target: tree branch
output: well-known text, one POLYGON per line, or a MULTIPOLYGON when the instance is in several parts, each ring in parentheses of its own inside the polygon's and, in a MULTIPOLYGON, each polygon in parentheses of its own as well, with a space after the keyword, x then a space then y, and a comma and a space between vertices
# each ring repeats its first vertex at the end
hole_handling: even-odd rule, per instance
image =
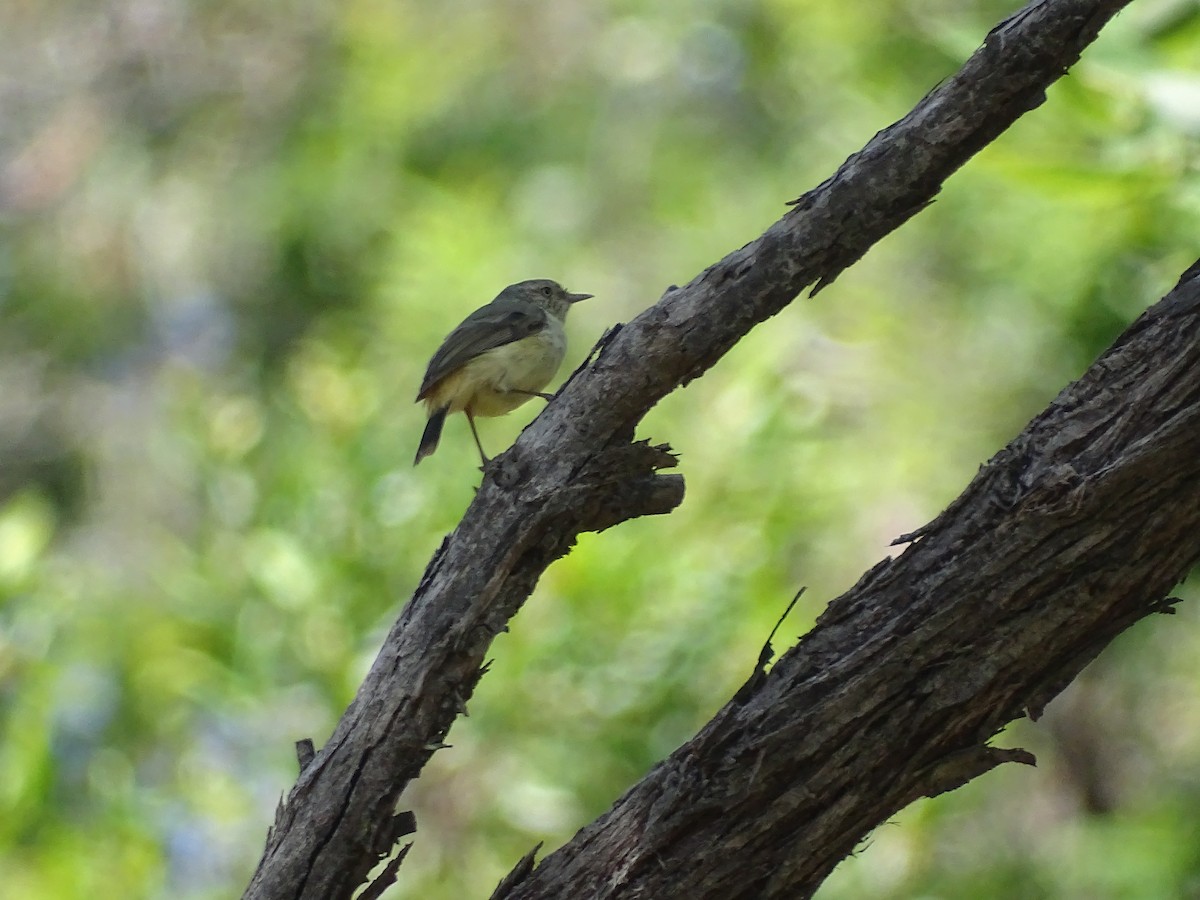
MULTIPOLYGON (((391 854, 396 838, 393 817, 396 799, 438 748, 481 676, 484 654, 552 561, 567 553, 579 533, 607 528, 632 517, 670 512, 683 498, 683 478, 659 473, 675 461, 666 448, 631 442, 640 418, 666 394, 703 373, 755 325, 778 312, 808 285, 823 288, 881 238, 930 203, 948 176, 1025 112, 1043 102, 1045 88, 1063 74, 1126 0, 1040 0, 999 25, 957 74, 926 96, 906 118, 879 134, 822 185, 806 194, 762 236, 708 269, 684 288, 670 290, 652 308, 605 336, 592 363, 577 373, 510 450, 488 465, 483 484, 460 524, 438 550, 329 742, 306 767, 281 808, 245 898, 348 898, 379 860, 391 854)), ((667 835, 680 808, 658 809, 647 837, 667 835)), ((631 847, 639 865, 650 858, 631 847)))
POLYGON ((623 796, 609 811, 495 900, 530 900, 571 895, 586 897, 685 897, 706 900, 807 897, 868 832, 915 799, 949 791, 1005 761, 1034 763, 1027 751, 990 748, 986 742, 1010 720, 1037 712, 1119 633, 1149 614, 1173 611, 1166 594, 1200 558, 1200 260, 1171 293, 1137 320, 1108 352, 984 467, 962 495, 899 558, 878 564, 824 612, 813 629, 747 694, 744 688, 698 734, 623 796))

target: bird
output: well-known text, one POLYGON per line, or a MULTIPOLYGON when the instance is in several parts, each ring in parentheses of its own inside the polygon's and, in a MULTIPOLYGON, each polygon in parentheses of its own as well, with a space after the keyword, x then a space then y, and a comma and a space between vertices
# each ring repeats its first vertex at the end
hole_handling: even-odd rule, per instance
POLYGON ((429 362, 415 402, 424 402, 428 419, 414 459, 414 466, 436 450, 447 415, 462 411, 466 416, 484 467, 489 463, 475 426, 475 418, 505 415, 536 396, 549 401, 554 395, 542 392, 562 363, 566 350, 565 319, 571 305, 595 295, 570 292, 551 279, 532 279, 506 286, 491 302, 473 312, 447 336, 429 362))

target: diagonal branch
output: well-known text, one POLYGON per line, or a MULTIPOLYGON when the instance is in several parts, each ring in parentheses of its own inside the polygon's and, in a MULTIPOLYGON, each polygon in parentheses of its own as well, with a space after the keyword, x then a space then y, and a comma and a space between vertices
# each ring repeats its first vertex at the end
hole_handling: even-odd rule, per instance
POLYGON ((395 844, 395 800, 437 749, 480 678, 486 649, 527 597, 547 565, 568 552, 578 534, 611 526, 632 517, 670 512, 683 498, 683 478, 659 473, 674 462, 667 449, 632 443, 635 425, 660 398, 706 371, 755 325, 778 312, 809 284, 821 289, 885 235, 929 204, 949 175, 1044 97, 1044 91, 1074 63, 1102 26, 1129 0, 1038 0, 997 26, 957 74, 927 95, 907 117, 876 136, 823 184, 805 195, 768 231, 606 336, 592 363, 578 373, 509 451, 493 461, 470 509, 436 554, 329 742, 304 770, 277 815, 246 898, 347 898, 395 844))
POLYGON ((1031 754, 986 745, 1009 720, 1032 717, 1117 635, 1145 616, 1173 610, 1166 594, 1200 558, 1200 265, 1197 261, 1172 292, 1135 322, 1113 347, 983 468, 964 493, 899 558, 882 561, 824 612, 815 627, 764 676, 756 674, 697 735, 625 794, 612 809, 520 880, 493 894, 493 900, 547 900, 569 895, 592 898, 641 897, 723 900, 808 897, 866 834, 913 800, 955 789, 1005 761, 1033 763, 1031 754))

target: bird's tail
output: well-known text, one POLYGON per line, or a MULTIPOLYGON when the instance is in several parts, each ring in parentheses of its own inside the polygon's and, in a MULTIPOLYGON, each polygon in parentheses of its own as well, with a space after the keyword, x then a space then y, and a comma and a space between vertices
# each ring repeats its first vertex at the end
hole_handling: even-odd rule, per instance
POLYGON ((424 458, 432 454, 437 448, 449 407, 445 406, 435 410, 430 414, 419 445, 414 461, 414 467, 424 458))

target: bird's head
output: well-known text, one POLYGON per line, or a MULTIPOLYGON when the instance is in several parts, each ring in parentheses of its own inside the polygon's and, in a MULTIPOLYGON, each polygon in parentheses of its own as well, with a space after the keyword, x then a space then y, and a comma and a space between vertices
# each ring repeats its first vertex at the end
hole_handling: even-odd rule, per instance
POLYGON ((518 300, 533 303, 544 309, 551 315, 564 322, 571 304, 590 298, 594 295, 583 293, 571 293, 555 281, 547 279, 536 279, 520 282, 509 286, 495 299, 500 300, 518 300))

